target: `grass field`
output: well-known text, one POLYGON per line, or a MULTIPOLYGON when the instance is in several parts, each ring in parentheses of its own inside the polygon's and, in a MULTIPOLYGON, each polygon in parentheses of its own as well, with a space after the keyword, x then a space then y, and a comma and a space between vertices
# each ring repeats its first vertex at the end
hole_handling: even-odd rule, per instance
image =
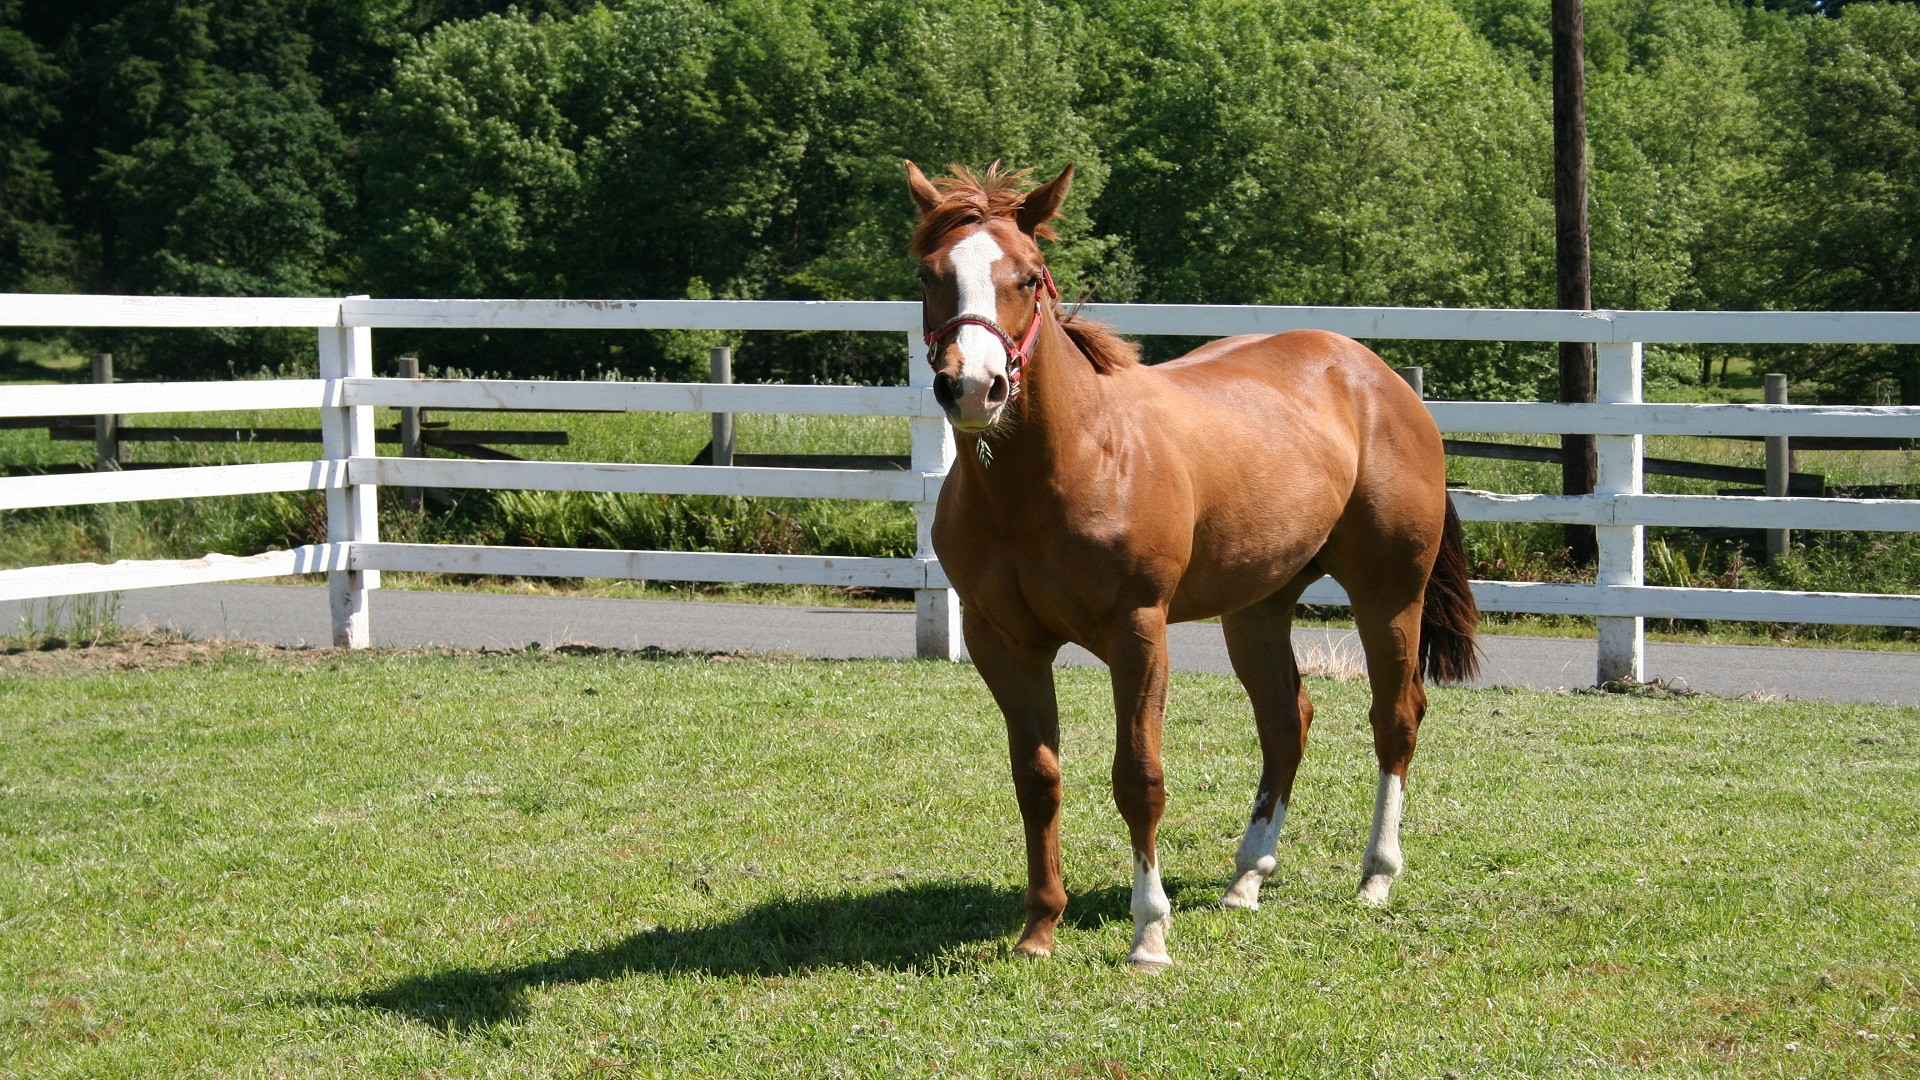
POLYGON ((1156 978, 1127 971, 1127 847, 1105 788, 1112 722, 1100 673, 1062 671, 1069 918, 1052 961, 1013 959, 1023 861, 998 718, 967 665, 594 654, 357 654, 139 643, 0 658, 0 1076, 449 1076, 1899 1076, 1920 1071, 1919 911, 1920 709, 1576 694, 1438 690, 1414 771, 1405 841, 1410 868, 1384 911, 1351 900, 1374 784, 1360 687, 1314 680, 1320 715, 1262 912, 1216 911, 1256 771, 1245 699, 1228 678, 1176 675, 1166 743, 1171 795, 1161 854, 1175 905, 1175 968, 1156 978))

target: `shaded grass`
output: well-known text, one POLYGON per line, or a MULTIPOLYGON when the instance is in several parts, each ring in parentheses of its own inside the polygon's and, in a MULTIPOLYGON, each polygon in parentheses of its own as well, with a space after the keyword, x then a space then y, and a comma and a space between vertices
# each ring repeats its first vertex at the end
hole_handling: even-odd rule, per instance
POLYGON ((1106 793, 1111 701, 1101 672, 1060 671, 1066 774, 1065 871, 1073 902, 1053 961, 1015 961, 1023 865, 999 719, 966 665, 548 652, 482 656, 129 646, 0 659, 0 801, 0 1073, 25 1076, 294 1075, 1317 1075, 1900 1075, 1920 1067, 1916 908, 1920 709, 1438 689, 1414 773, 1405 839, 1410 869, 1384 912, 1351 901, 1374 783, 1360 687, 1312 681, 1321 716, 1261 913, 1215 911, 1258 764, 1244 699, 1230 678, 1176 674, 1166 742, 1171 798, 1162 836, 1178 966, 1158 979, 1127 972, 1126 839, 1106 793))

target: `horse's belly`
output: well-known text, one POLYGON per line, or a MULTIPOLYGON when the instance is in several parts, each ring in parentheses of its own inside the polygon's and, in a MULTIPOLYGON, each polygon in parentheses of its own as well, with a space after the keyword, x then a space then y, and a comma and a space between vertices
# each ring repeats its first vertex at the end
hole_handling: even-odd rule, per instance
POLYGON ((1171 599, 1167 618, 1173 622, 1210 618, 1235 611, 1270 596, 1298 576, 1324 543, 1333 523, 1297 518, 1286 521, 1247 522, 1221 529, 1198 528, 1192 555, 1171 599))

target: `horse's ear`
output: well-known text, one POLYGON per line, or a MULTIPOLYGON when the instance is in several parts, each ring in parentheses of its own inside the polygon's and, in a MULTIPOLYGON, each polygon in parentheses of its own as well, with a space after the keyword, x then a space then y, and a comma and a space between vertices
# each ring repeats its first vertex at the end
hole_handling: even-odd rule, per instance
POLYGON ((1068 193, 1074 172, 1074 165, 1069 163, 1058 177, 1046 184, 1028 193, 1017 215, 1018 226, 1024 232, 1033 235, 1057 215, 1068 193))
POLYGON ((927 178, 914 162, 908 159, 905 163, 908 179, 909 190, 913 200, 922 216, 931 212, 942 201, 939 191, 927 178))

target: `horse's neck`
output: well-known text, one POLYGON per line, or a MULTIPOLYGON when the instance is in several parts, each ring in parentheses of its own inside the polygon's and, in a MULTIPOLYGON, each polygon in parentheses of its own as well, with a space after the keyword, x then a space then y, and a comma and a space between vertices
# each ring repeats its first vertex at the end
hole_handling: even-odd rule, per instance
POLYGON ((1105 400, 1109 390, 1088 359, 1055 320, 1041 336, 1023 374, 1022 400, 1014 405, 1020 412, 986 439, 990 453, 968 464, 978 468, 987 484, 1011 483, 1027 487, 1034 477, 1079 467, 1085 455, 1098 449, 1097 429, 1109 414, 1105 400))

